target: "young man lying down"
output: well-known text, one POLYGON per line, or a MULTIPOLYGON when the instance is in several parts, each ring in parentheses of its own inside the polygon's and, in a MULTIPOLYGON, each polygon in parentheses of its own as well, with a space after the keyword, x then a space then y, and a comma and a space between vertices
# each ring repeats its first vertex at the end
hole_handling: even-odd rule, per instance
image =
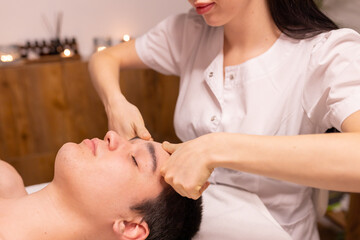
POLYGON ((31 239, 68 240, 90 239, 99 240, 134 240, 149 239, 164 240, 179 239, 183 240, 192 238, 198 230, 201 219, 201 200, 196 201, 179 196, 172 188, 165 184, 160 175, 160 167, 169 156, 162 148, 159 143, 136 139, 128 141, 120 137, 115 132, 111 131, 106 134, 104 139, 85 140, 79 144, 69 143, 63 145, 56 156, 55 165, 55 172, 53 181, 41 191, 27 195, 21 178, 14 168, 0 160, 0 240, 9 240, 31 239))

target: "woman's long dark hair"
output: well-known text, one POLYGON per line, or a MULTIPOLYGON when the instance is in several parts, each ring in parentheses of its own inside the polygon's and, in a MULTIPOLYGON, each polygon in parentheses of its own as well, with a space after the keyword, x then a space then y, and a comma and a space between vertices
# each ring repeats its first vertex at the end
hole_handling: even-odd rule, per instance
POLYGON ((302 39, 312 37, 320 33, 336 29, 338 29, 337 25, 323 13, 321 12, 313 0, 268 0, 268 5, 273 19, 279 30, 288 36, 297 39, 302 39))

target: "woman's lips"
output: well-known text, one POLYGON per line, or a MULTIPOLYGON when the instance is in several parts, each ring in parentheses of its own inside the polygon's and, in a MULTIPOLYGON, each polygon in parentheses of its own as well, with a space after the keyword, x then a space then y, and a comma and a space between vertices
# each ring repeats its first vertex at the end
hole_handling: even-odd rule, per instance
POLYGON ((205 14, 210 11, 215 4, 216 3, 205 3, 203 4, 197 4, 195 5, 197 13, 201 15, 205 14))

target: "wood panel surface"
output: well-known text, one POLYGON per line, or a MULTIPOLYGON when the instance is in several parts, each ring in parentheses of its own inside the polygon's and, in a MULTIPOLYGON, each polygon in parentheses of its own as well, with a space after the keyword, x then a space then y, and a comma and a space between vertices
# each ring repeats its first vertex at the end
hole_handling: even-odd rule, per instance
MULTIPOLYGON (((107 130, 107 120, 104 108, 90 81, 87 63, 78 60, 4 67, 0 67, 0 158, 12 164, 22 176, 26 185, 50 181, 53 176, 54 159, 59 148, 66 142, 80 142, 84 139, 96 137, 103 138, 107 130)), ((177 96, 179 81, 177 77, 165 76, 150 70, 130 70, 121 72, 121 88, 127 99, 138 107, 144 118, 145 123, 155 140, 179 142, 173 129, 173 114, 177 96)))
POLYGON ((83 138, 103 137, 107 129, 107 122, 104 109, 91 84, 86 64, 80 61, 66 61, 62 62, 35 64, 5 67, 0 67, 0 157, 14 166, 22 176, 26 185, 48 181, 52 180, 55 155, 59 148, 66 142, 80 142, 83 138))
POLYGON ((346 234, 346 240, 360 240, 360 194, 358 193, 354 193, 352 194, 351 195, 351 199, 349 209, 349 211, 347 215, 346 234))
POLYGON ((128 70, 120 72, 120 84, 121 90, 129 102, 138 107, 144 119, 145 124, 155 141, 161 142, 165 140, 176 143, 180 142, 175 133, 173 126, 173 118, 175 106, 179 88, 179 78, 174 76, 166 76, 158 73, 152 70, 128 70))

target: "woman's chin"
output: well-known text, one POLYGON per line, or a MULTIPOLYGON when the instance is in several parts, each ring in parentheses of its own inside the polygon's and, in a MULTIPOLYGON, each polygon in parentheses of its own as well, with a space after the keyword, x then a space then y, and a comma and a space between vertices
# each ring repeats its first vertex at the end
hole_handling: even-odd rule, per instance
POLYGON ((219 27, 224 25, 223 23, 215 19, 213 18, 215 17, 209 17, 203 16, 204 19, 207 24, 208 25, 212 27, 219 27))

